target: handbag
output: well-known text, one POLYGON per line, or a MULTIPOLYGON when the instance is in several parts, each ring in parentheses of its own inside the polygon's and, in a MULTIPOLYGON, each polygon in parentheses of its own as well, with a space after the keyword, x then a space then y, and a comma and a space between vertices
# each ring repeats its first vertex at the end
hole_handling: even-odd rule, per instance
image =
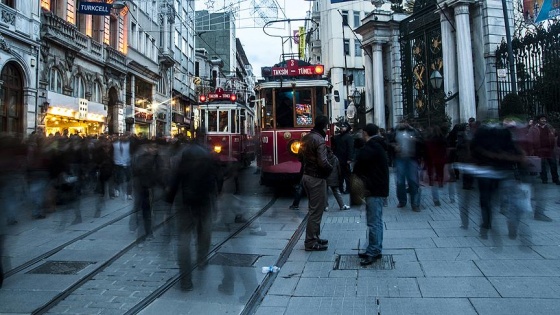
POLYGON ((366 188, 364 182, 360 176, 356 174, 352 173, 350 177, 350 196, 351 204, 354 205, 360 205, 365 204, 365 200, 366 188))
POLYGON ((513 193, 515 205, 520 212, 533 212, 531 201, 532 192, 531 189, 531 185, 526 183, 517 183, 514 189, 514 195, 513 193))
POLYGON ((526 168, 529 173, 540 173, 541 171, 541 158, 537 156, 526 156, 526 168))

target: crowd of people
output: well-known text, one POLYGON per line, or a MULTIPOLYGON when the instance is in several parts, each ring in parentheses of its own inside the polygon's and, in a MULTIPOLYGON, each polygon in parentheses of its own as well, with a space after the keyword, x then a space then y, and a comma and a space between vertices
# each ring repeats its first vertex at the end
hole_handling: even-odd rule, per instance
MULTIPOLYGON (((554 127, 549 124, 544 114, 525 122, 507 118, 500 122, 482 123, 473 118, 452 127, 435 125, 423 128, 404 119, 387 131, 371 123, 352 134, 349 123, 342 123, 332 141, 332 152, 325 141, 326 123, 324 117, 318 117, 314 128, 303 140, 302 165, 302 185, 309 199, 309 217, 304 248, 309 251, 319 251, 328 249, 328 240, 320 238, 320 225, 323 212, 328 210, 328 187, 330 187, 342 210, 347 209, 340 195, 357 189, 362 196, 358 204, 365 204, 368 233, 368 244, 365 253, 360 253, 362 265, 368 265, 381 258, 383 234, 382 208, 388 205, 387 200, 389 193, 389 167, 393 167, 395 176, 397 208, 405 209, 409 204, 412 211, 420 212, 422 208, 421 196, 424 189, 429 188, 434 207, 442 206, 441 191, 447 185, 449 203, 455 203, 458 199, 462 228, 469 229, 469 209, 476 204, 472 200, 474 190, 478 187, 478 206, 480 210, 480 236, 485 239, 492 228, 492 218, 495 206, 499 206, 499 211, 507 217, 508 236, 512 239, 517 239, 520 219, 525 213, 531 213, 536 221, 553 221, 545 213, 541 189, 534 185, 538 180, 547 185, 549 177, 555 185, 560 185, 558 173, 558 154, 560 150, 560 138, 554 127), (332 172, 337 172, 338 181, 332 181, 332 172)), ((290 209, 298 209, 301 188, 290 209)))
MULTIPOLYGON (((190 249, 191 233, 198 232, 198 260, 204 259, 209 249, 211 236, 211 206, 215 205, 215 199, 223 183, 222 168, 213 154, 202 142, 203 138, 191 140, 181 137, 170 139, 149 139, 127 134, 111 136, 82 137, 78 135, 58 134, 47 137, 35 132, 25 139, 12 134, 0 134, 0 164, 0 258, 3 254, 6 225, 15 225, 25 219, 40 220, 59 212, 72 215, 71 225, 82 223, 82 200, 87 197, 95 199, 93 217, 97 218, 102 216, 108 200, 118 198, 131 201, 135 211, 131 218, 129 226, 131 232, 137 231, 141 239, 153 238, 152 223, 152 210, 156 190, 167 205, 166 209, 171 210, 172 203, 177 199, 179 212, 179 263, 182 271, 190 270, 190 249), (22 206, 23 200, 19 196, 29 196, 30 204, 22 206)), ((182 282, 182 289, 191 290, 193 285, 189 278, 182 282)), ((3 280, 3 270, 0 262, 0 287, 3 280)))

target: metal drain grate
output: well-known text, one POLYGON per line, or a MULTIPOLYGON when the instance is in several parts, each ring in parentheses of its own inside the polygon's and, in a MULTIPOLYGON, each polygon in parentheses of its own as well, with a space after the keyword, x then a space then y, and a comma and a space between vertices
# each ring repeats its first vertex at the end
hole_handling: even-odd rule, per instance
POLYGON ((37 267, 27 272, 27 274, 51 274, 72 275, 76 274, 88 266, 97 262, 79 261, 48 261, 37 267))
POLYGON ((257 260, 262 255, 249 254, 225 253, 217 253, 209 260, 209 264, 216 265, 222 265, 236 267, 251 267, 257 260))
POLYGON ((361 269, 384 270, 391 270, 395 268, 395 263, 393 259, 392 255, 383 255, 381 259, 372 264, 368 266, 360 266, 361 259, 355 254, 351 255, 338 255, 335 262, 333 270, 354 270, 361 269))

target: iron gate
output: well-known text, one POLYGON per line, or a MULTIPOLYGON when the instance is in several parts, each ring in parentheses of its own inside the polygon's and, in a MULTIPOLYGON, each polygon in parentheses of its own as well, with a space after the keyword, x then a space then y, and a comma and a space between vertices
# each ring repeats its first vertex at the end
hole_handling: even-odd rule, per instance
MULTIPOLYGON (((546 27, 540 27, 533 32, 527 34, 522 38, 514 38, 512 42, 518 94, 523 102, 523 114, 533 117, 543 113, 549 115, 549 122, 559 127, 560 121, 560 21, 554 21, 546 27)), ((509 74, 509 68, 507 46, 504 40, 496 51, 496 68, 498 80, 497 87, 499 105, 505 96, 511 92, 511 82, 509 74)), ((500 107, 500 113, 504 109, 500 107)))
POLYGON ((418 0, 412 15, 400 23, 401 65, 403 100, 403 117, 425 127, 433 125, 440 125, 448 121, 445 111, 445 96, 443 84, 443 62, 440 18, 436 11, 436 1, 427 0, 423 1, 418 0))

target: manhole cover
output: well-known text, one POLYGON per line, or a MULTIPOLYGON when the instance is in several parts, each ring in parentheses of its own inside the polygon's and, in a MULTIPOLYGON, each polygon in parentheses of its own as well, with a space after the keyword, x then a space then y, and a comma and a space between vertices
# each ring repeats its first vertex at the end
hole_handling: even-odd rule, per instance
POLYGON ((237 267, 251 267, 261 255, 249 254, 223 253, 217 253, 210 259, 209 264, 216 265, 221 265, 237 267))
POLYGON ((368 266, 361 266, 360 263, 361 259, 355 254, 350 255, 339 255, 336 259, 335 264, 333 270, 353 270, 362 269, 385 270, 390 270, 394 269, 395 265, 392 255, 383 255, 381 259, 372 264, 368 266))
POLYGON ((53 274, 74 275, 89 265, 94 264, 96 262, 78 261, 48 261, 26 273, 29 274, 53 274))

